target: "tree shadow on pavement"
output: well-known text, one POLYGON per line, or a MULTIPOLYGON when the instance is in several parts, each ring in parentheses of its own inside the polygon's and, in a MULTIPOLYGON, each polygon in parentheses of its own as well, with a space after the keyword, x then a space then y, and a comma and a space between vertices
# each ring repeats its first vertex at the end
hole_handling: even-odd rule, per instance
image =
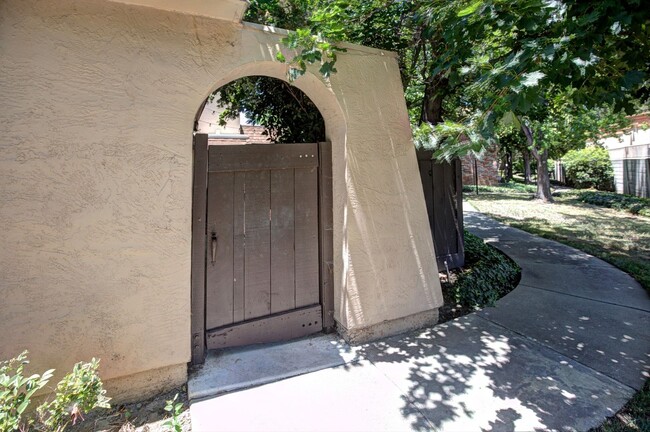
POLYGON ((535 430, 587 430, 618 410, 632 394, 632 390, 591 370, 572 360, 503 328, 475 315, 471 315, 441 325, 356 348, 359 356, 368 360, 395 384, 402 393, 402 416, 412 418, 415 406, 419 414, 412 421, 412 428, 419 431, 440 430, 471 430, 494 431, 535 430))

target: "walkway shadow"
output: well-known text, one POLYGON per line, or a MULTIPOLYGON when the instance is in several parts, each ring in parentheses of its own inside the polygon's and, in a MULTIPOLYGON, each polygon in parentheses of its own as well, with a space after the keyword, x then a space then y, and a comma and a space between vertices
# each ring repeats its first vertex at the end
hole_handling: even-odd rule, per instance
MULTIPOLYGON (((368 359, 402 391, 403 405, 401 409, 403 417, 412 416, 414 406, 420 414, 411 423, 412 428, 419 431, 440 430, 480 430, 484 431, 545 430, 585 430, 596 425, 606 417, 616 412, 632 394, 632 390, 552 351, 475 315, 471 315, 435 327, 356 348, 359 355, 368 359)), ((351 372, 356 365, 347 365, 351 372)))

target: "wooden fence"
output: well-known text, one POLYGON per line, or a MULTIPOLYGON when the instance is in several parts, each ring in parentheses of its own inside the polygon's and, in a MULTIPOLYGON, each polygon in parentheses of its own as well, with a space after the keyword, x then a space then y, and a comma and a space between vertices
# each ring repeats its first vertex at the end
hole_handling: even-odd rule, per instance
POLYGON ((461 161, 457 159, 450 163, 433 161, 431 151, 418 151, 418 162, 425 198, 431 231, 433 238, 439 271, 464 266, 463 227, 462 196, 462 172, 461 161))

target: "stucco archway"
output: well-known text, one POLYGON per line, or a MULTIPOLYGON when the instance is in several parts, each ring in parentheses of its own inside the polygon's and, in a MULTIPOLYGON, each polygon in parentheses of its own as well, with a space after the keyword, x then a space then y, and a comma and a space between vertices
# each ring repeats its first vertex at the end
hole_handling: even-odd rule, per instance
POLYGON ((309 71, 292 83, 287 78, 287 65, 274 61, 257 61, 247 63, 233 69, 219 78, 209 90, 197 104, 198 109, 195 115, 195 120, 200 116, 204 101, 215 91, 224 85, 242 78, 252 76, 266 76, 287 82, 299 89, 309 97, 319 110, 325 122, 326 132, 326 139, 331 142, 334 148, 345 146, 346 121, 339 102, 329 86, 315 75, 309 71))
MULTIPOLYGON (((252 140, 240 141, 242 136, 217 133, 197 132, 194 138, 192 252, 192 364, 203 363, 207 350, 258 343, 274 342, 303 336, 324 330, 330 332, 335 330, 333 266, 332 159, 332 143, 328 140, 333 129, 345 137, 344 123, 338 101, 329 99, 326 85, 310 74, 303 81, 303 86, 311 95, 296 86, 311 102, 308 109, 317 110, 325 127, 325 143, 321 134, 308 139, 320 141, 290 141, 303 144, 278 144, 252 140), (267 268, 266 272, 257 270, 248 272, 249 268, 267 268), (330 115, 326 118, 320 109, 325 109, 330 115), (249 220, 254 221, 249 230, 249 220)), ((251 67, 242 67, 218 81, 210 95, 241 78, 260 76, 273 78, 275 88, 281 80, 268 73, 269 65, 277 71, 276 63, 267 64, 253 63, 251 67)), ((205 113, 219 108, 215 106, 206 107, 207 97, 195 115, 195 131, 200 120, 205 125, 208 121, 205 113)))

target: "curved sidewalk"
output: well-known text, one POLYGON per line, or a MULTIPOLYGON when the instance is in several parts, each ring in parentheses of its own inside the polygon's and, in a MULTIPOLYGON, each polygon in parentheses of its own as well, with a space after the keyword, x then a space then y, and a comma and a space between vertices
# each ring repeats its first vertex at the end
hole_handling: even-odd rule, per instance
POLYGON ((234 430, 348 430, 361 431, 396 430, 521 431, 544 430, 586 430, 599 424, 623 406, 650 374, 650 297, 631 277, 601 260, 571 248, 503 225, 479 213, 465 212, 466 228, 511 256, 522 268, 521 285, 491 308, 427 329, 354 348, 332 341, 341 356, 341 365, 195 403, 191 406, 193 431, 234 430))

